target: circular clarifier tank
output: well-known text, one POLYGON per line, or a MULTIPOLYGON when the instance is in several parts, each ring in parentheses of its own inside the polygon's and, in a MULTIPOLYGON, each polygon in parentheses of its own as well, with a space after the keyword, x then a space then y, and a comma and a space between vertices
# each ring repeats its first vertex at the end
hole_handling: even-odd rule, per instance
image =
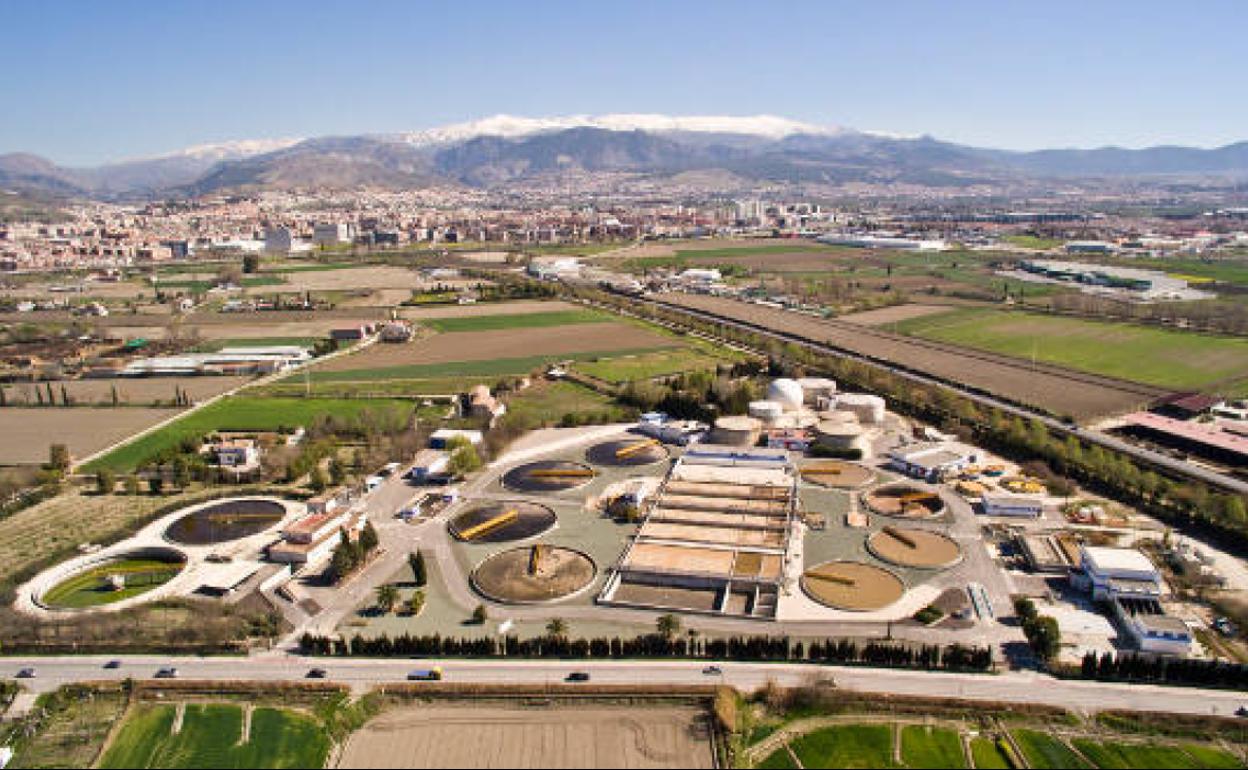
POLYGON ((456 516, 447 526, 451 534, 461 541, 475 543, 498 543, 529 539, 544 533, 551 529, 557 521, 556 515, 550 508, 536 503, 521 501, 500 501, 479 504, 456 516))
POLYGON ((952 539, 943 534, 922 529, 887 526, 867 539, 867 547, 870 552, 882 560, 899 566, 926 569, 941 569, 956 565, 962 558, 961 547, 952 539))
POLYGON ((816 602, 835 609, 853 611, 873 611, 883 609, 893 604, 903 596, 905 589, 903 581, 889 570, 873 565, 855 561, 830 561, 818 565, 806 571, 800 581, 803 591, 816 602))
POLYGON ((669 455, 668 450, 658 440, 642 437, 602 442, 593 446, 586 452, 586 459, 590 464, 611 467, 633 467, 654 464, 668 459, 669 455))
POLYGON ((589 556, 575 549, 538 543, 531 546, 514 548, 496 553, 485 560, 473 571, 471 580, 474 589, 487 598, 504 603, 540 603, 557 601, 579 593, 592 583, 596 575, 596 566, 589 556))
POLYGON ((239 498, 219 501, 196 509, 173 522, 164 533, 169 540, 185 545, 195 546, 212 545, 240 539, 263 532, 281 522, 286 517, 286 507, 281 501, 273 499, 253 498, 239 498))
POLYGON ((502 481, 503 485, 512 490, 526 493, 559 492, 574 489, 589 483, 596 475, 592 468, 585 464, 571 461, 549 460, 528 463, 512 469, 504 475, 502 481))

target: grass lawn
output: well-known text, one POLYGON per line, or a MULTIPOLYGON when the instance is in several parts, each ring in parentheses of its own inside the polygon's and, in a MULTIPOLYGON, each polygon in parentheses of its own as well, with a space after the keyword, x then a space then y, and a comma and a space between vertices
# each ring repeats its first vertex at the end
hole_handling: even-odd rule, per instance
POLYGON ((1031 358, 1076 369, 1174 389, 1198 389, 1218 383, 1248 379, 1248 339, 1215 336, 1111 322, 1103 322, 983 308, 969 308, 902 321, 895 326, 901 333, 982 349, 1026 359, 1031 358))
POLYGON ((1011 766, 1008 758, 994 739, 986 738, 973 738, 970 743, 971 755, 975 767, 991 770, 1010 770, 1011 766))
POLYGON ((575 309, 571 310, 533 313, 485 315, 421 320, 421 324, 442 332, 455 332, 482 331, 517 328, 532 328, 607 322, 614 321, 614 317, 596 311, 575 309))
POLYGON ((756 765, 756 767, 765 770, 786 770, 799 767, 794 762, 787 748, 781 747, 756 765))
MULTIPOLYGON (((615 357, 654 351, 652 347, 634 350, 600 351, 549 355, 429 364, 416 364, 376 368, 333 371, 312 371, 309 378, 313 382, 361 382, 402 379, 413 380, 437 378, 441 379, 467 377, 485 378, 527 374, 537 369, 542 369, 555 362, 567 360, 580 361, 597 359, 609 356, 615 357)), ((303 374, 297 374, 286 380, 302 379, 303 374)))
POLYGON ((903 762, 908 766, 914 768, 965 768, 966 764, 960 735, 954 730, 913 725, 902 727, 901 740, 901 754, 903 762))
POLYGON ((1024 248, 1037 249, 1049 249, 1059 247, 1065 243, 1062 239, 1045 238, 1029 235, 1018 234, 1020 235, 1008 235, 1002 238, 1002 241, 1012 245, 1024 248))
POLYGON ((1062 741, 1050 735, 1032 730, 1020 729, 1012 733, 1029 765, 1037 770, 1076 768, 1090 768, 1091 766, 1062 741))
POLYGON ((323 398, 356 398, 360 397, 446 395, 463 392, 475 384, 493 385, 496 381, 488 377, 463 376, 459 377, 436 377, 425 379, 403 379, 357 382, 346 382, 312 383, 307 387, 297 378, 255 389, 251 393, 268 397, 278 396, 295 397, 311 396, 323 398))
POLYGON ((234 396, 214 403, 198 411, 181 418, 158 430, 120 447, 83 467, 89 473, 105 467, 118 471, 129 471, 161 452, 174 448, 186 439, 218 430, 278 430, 310 425, 319 418, 327 415, 342 419, 359 418, 366 413, 373 413, 388 421, 409 416, 414 407, 409 401, 396 399, 258 398, 247 396, 234 396))
POLYGON ((68 578, 52 588, 43 597, 43 601, 50 606, 71 609, 106 605, 146 593, 166 583, 178 574, 181 565, 164 561, 151 559, 132 559, 105 563, 68 578), (126 581, 125 587, 120 590, 113 590, 104 583, 112 575, 123 575, 126 581))
POLYGON ((314 768, 323 766, 330 746, 318 723, 309 716, 283 709, 255 708, 247 742, 242 742, 243 710, 238 705, 187 704, 181 732, 171 733, 175 710, 173 705, 140 705, 127 720, 99 765, 104 768, 152 767, 167 768, 314 768))
POLYGON ((713 370, 718 365, 740 360, 741 356, 725 350, 720 355, 696 349, 654 351, 647 353, 605 356, 593 361, 578 362, 575 367, 578 371, 601 380, 619 384, 632 381, 645 380, 699 370, 713 370))
POLYGON ((791 748, 803 766, 809 768, 892 768, 897 766, 893 759, 893 733, 890 725, 865 724, 838 726, 822 729, 800 737, 791 742, 791 748))
POLYGON ((613 402, 610 398, 580 385, 565 381, 553 382, 539 381, 530 388, 515 395, 508 402, 508 413, 515 419, 525 420, 535 423, 557 423, 564 415, 569 413, 594 414, 610 413, 621 420, 625 419, 627 411, 613 402))

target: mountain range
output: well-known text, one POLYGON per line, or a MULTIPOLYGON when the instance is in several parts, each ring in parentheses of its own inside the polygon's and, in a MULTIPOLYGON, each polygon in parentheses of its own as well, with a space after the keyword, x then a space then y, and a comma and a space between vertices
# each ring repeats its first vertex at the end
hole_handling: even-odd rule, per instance
POLYGON ((177 153, 86 168, 69 168, 29 153, 0 154, 0 189, 69 198, 138 199, 277 189, 421 189, 439 186, 497 189, 520 184, 537 184, 575 174, 640 176, 658 182, 695 179, 734 179, 743 184, 899 184, 938 187, 1027 182, 1057 184, 1076 179, 1197 177, 1248 178, 1248 141, 1213 149, 1173 146, 1144 148, 1057 149, 1023 152, 979 148, 925 137, 906 137, 809 124, 773 116, 752 117, 621 115, 522 118, 504 115, 412 133, 247 141, 192 147, 177 153))

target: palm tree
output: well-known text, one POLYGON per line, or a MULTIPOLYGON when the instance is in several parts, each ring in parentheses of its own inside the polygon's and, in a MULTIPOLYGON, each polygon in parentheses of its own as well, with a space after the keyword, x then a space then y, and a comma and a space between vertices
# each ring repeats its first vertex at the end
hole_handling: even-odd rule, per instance
POLYGON ((665 638, 669 639, 677 635, 681 629, 681 622, 679 618, 672 614, 664 614, 659 616, 656 622, 657 632, 665 638))
POLYGON ((382 612, 387 614, 392 611, 398 599, 398 590, 393 584, 385 584, 377 588, 377 603, 382 612))
POLYGON ((546 624, 546 633, 553 638, 561 638, 566 636, 568 632, 568 624, 563 618, 553 618, 546 624))

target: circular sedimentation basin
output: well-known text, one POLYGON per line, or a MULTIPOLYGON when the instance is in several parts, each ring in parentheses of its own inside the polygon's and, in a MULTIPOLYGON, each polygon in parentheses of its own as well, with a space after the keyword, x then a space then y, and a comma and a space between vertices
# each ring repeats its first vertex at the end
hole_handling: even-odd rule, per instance
POLYGON ((669 453, 662 443, 652 438, 636 437, 603 442, 590 447, 586 453, 586 460, 591 464, 610 467, 631 467, 649 465, 668 459, 669 453))
POLYGON ((938 518, 945 513, 945 504, 935 492, 904 484, 892 484, 870 490, 862 495, 863 502, 870 511, 880 515, 917 520, 938 518))
POLYGON ((899 566, 923 569, 943 569, 957 564, 962 558, 962 549, 955 541, 943 534, 921 529, 886 526, 868 538, 867 547, 871 553, 882 560, 899 566))
POLYGON ((801 476, 805 481, 826 487, 841 489, 854 489, 867 484, 875 478, 875 473, 868 468, 856 463, 837 460, 817 460, 802 465, 800 469, 801 476))
POLYGON ((547 460, 528 463, 512 469, 505 474, 502 479, 503 485, 511 490, 525 493, 556 492, 571 490, 582 486, 592 481, 596 474, 588 465, 579 462, 556 460, 547 460))
POLYGON ((906 590, 902 580, 887 569, 857 561, 830 561, 818 565, 806 571, 800 581, 801 587, 811 599, 833 609, 853 611, 872 611, 886 608, 900 599, 906 590))
POLYGON ((197 509, 174 521, 165 531, 166 538, 177 543, 193 546, 212 545, 240 539, 263 532, 281 521, 286 515, 285 505, 278 500, 246 498, 219 501, 197 509))
POLYGON ((51 610, 84 610, 104 606, 143 595, 164 585, 181 573, 186 565, 185 555, 171 548, 157 548, 153 547, 112 554, 82 565, 38 596, 38 604, 51 610))
POLYGON ((493 554, 475 568, 470 579, 474 589, 487 598, 498 602, 519 604, 553 602, 573 595, 587 588, 596 576, 596 565, 588 555, 570 548, 540 544, 506 550, 493 554))
POLYGON ((548 507, 534 503, 522 501, 500 501, 477 505, 455 517, 448 525, 448 531, 460 541, 475 543, 501 543, 528 539, 544 533, 551 529, 557 521, 556 514, 548 507))

